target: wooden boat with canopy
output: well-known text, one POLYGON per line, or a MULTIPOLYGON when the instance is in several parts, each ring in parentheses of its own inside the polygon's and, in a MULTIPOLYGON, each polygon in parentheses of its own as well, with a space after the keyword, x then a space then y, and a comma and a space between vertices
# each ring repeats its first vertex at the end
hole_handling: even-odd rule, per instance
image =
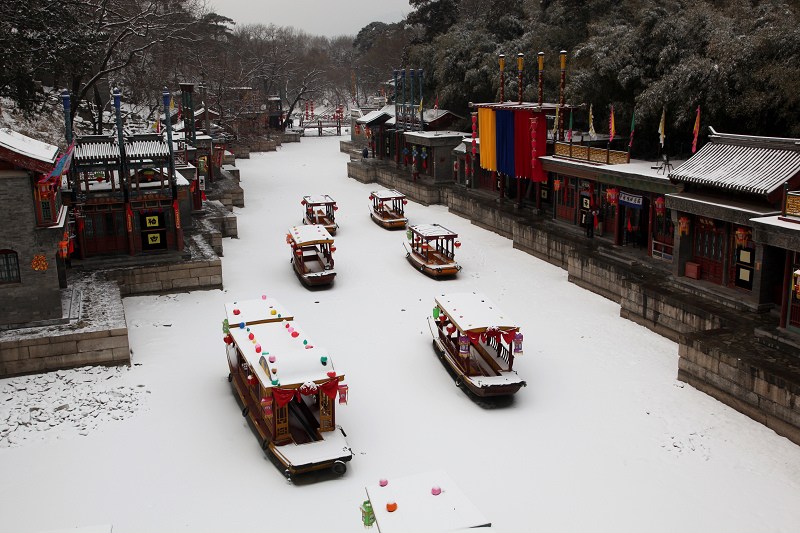
POLYGON ((335 212, 338 208, 335 201, 329 195, 312 195, 310 196, 304 196, 301 202, 305 209, 303 223, 309 225, 313 225, 318 224, 324 226, 331 235, 335 235, 338 226, 335 221, 335 212))
POLYGON ((432 315, 429 319, 434 349, 456 376, 456 384, 464 387, 477 396, 496 396, 513 394, 526 384, 513 369, 514 357, 522 354, 522 336, 518 327, 491 301, 482 294, 468 293, 459 293, 436 297, 432 315))
POLYGON ((404 214, 404 207, 407 203, 406 196, 398 191, 391 189, 385 189, 371 192, 369 198, 372 202, 370 215, 373 221, 380 226, 386 229, 392 229, 405 228, 408 220, 404 214))
POLYGON ((463 268, 454 261, 454 252, 456 248, 460 247, 460 243, 457 239, 458 235, 438 224, 411 225, 407 231, 408 243, 404 243, 406 250, 406 257, 413 266, 425 274, 435 277, 449 276, 457 274, 463 268))
POLYGON ((332 254, 336 249, 333 238, 322 225, 312 225, 308 226, 293 226, 287 234, 286 239, 292 250, 292 262, 294 270, 303 283, 309 286, 325 285, 332 283, 336 275, 332 254))
POLYGON ((336 425, 336 403, 347 404, 348 387, 343 383, 344 375, 338 372, 328 352, 314 343, 284 307, 274 299, 262 297, 262 299, 228 303, 225 307, 226 317, 223 328, 227 359, 230 371, 228 378, 243 404, 242 415, 250 418, 261 438, 262 449, 267 450, 283 465, 285 476, 316 470, 330 468, 337 474, 344 474, 353 454, 340 427, 336 425))

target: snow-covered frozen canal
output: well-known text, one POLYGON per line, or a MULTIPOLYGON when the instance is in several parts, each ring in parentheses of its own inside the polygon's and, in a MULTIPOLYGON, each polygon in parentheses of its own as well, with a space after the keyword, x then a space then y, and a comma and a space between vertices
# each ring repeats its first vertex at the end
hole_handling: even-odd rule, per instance
POLYGON ((195 531, 359 531, 364 488, 378 481, 443 469, 498 531, 710 532, 797 531, 800 521, 800 448, 766 428, 677 380, 677 345, 621 317, 617 304, 568 283, 566 272, 512 248, 511 241, 476 226, 438 206, 407 205, 411 224, 438 223, 458 233, 462 245, 455 255, 463 270, 456 279, 439 281, 420 275, 404 258, 405 233, 383 230, 368 218, 369 192, 382 187, 348 179, 338 137, 309 138, 239 162, 246 208, 236 209, 240 239, 224 240, 224 290, 125 299, 134 367, 83 372, 0 380, 0 429, 9 432, 10 407, 20 395, 45 390, 64 380, 73 395, 106 396, 106 401, 84 406, 72 423, 19 423, 14 413, 14 439, 4 439, 0 454, 0 531, 26 532, 113 523, 113 533, 195 531), (313 474, 290 484, 261 450, 259 440, 243 418, 229 383, 221 325, 225 302, 261 297, 265 293, 289 308, 317 345, 328 349, 349 386, 349 404, 337 409, 337 421, 344 429, 355 455, 343 477, 313 474), (524 352, 514 367, 528 384, 510 400, 479 405, 457 387, 433 351, 427 323, 435 294, 481 291, 517 321, 525 337, 524 352), (303 195, 327 194, 337 201, 336 280, 330 289, 309 291, 294 276, 285 237, 288 227, 301 223, 303 195))

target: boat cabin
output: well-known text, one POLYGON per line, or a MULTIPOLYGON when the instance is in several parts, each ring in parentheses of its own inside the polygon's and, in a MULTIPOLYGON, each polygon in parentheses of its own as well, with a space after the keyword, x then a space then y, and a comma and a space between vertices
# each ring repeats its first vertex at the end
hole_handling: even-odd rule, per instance
POLYGON ((286 239, 292 250, 292 263, 296 273, 303 283, 309 286, 323 285, 332 283, 336 275, 332 253, 336 250, 333 238, 323 225, 305 225, 292 227, 287 234, 286 239))
POLYGON ((309 225, 313 225, 317 224, 322 225, 333 236, 338 228, 338 226, 335 221, 335 212, 338 208, 335 201, 329 195, 315 195, 313 196, 304 196, 301 203, 305 209, 303 223, 309 225))
POLYGON ((490 300, 482 294, 467 293, 436 296, 432 316, 429 320, 435 350, 456 376, 456 383, 478 396, 493 396, 513 394, 526 384, 513 369, 514 357, 522 354, 522 336, 517 325, 490 300))
POLYGON ((454 275, 463 268, 454 261, 454 250, 462 245, 457 239, 458 235, 438 224, 411 225, 407 231, 408 243, 405 243, 407 253, 406 257, 413 266, 428 275, 435 277, 454 275))
POLYGON ((407 203, 406 196, 398 191, 391 189, 385 189, 371 192, 369 198, 372 202, 372 208, 370 214, 373 221, 380 226, 387 229, 405 228, 408 221, 404 214, 404 207, 407 203))
POLYGON ((342 475, 352 454, 342 430, 336 424, 336 403, 346 404, 348 388, 343 382, 344 375, 338 372, 328 352, 316 344, 297 323, 291 313, 275 300, 264 296, 259 300, 226 303, 223 328, 227 359, 230 371, 228 379, 233 385, 243 405, 242 415, 250 418, 261 438, 263 450, 269 450, 283 466, 287 477, 293 474, 328 468, 342 475))

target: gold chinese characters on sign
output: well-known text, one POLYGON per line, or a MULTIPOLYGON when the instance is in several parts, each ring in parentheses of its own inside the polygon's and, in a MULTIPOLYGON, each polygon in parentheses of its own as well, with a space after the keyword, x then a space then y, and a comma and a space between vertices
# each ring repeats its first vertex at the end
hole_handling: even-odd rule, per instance
POLYGON ((786 215, 800 218, 800 195, 793 193, 789 193, 786 198, 786 215))

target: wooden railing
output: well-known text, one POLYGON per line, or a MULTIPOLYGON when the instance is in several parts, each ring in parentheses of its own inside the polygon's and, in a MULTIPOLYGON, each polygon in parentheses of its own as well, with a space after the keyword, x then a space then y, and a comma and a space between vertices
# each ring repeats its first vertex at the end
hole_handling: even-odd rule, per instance
POLYGON ((629 153, 625 152, 599 148, 571 143, 557 142, 555 145, 555 155, 605 164, 622 164, 629 163, 629 153))
POLYGON ((487 345, 494 349, 500 358, 502 360, 506 363, 507 367, 510 367, 509 362, 509 357, 510 353, 508 349, 503 344, 499 344, 499 353, 498 350, 498 342, 497 338, 487 337, 487 345))

